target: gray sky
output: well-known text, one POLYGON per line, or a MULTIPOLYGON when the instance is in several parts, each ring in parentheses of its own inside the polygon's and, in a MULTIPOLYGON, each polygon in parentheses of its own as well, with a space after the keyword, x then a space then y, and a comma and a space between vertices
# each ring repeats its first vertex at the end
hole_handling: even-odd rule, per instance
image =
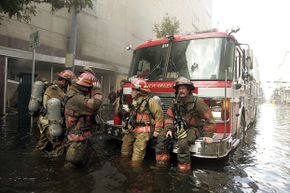
MULTIPOLYGON (((277 70, 282 62, 286 51, 290 51, 290 0, 217 0, 213 0, 213 11, 214 27, 217 27, 222 30, 225 29, 229 29, 234 26, 238 26, 242 29, 235 35, 241 43, 249 43, 254 50, 254 53, 257 58, 260 68, 260 75, 261 81, 272 80, 276 80, 280 77, 277 70)), ((290 55, 289 53, 285 62, 289 64, 283 68, 290 72, 290 55)))

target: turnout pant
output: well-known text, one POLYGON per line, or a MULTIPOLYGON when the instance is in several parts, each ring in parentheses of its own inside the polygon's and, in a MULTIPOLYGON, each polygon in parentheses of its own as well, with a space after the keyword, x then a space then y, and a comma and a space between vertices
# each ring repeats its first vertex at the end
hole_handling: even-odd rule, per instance
POLYGON ((178 142, 178 155, 177 153, 178 164, 189 164, 191 163, 190 146, 190 145, 194 143, 197 137, 196 136, 196 130, 194 128, 190 128, 186 130, 187 133, 187 137, 182 139, 178 139, 177 144, 178 142))
POLYGON ((155 148, 156 158, 157 163, 161 163, 169 161, 170 157, 169 151, 170 149, 170 139, 166 137, 166 135, 167 131, 163 130, 162 130, 158 136, 157 139, 157 143, 155 148))
POLYGON ((123 141, 121 149, 121 153, 124 157, 125 156, 131 157, 132 161, 139 161, 143 160, 146 152, 146 149, 147 143, 150 138, 150 133, 148 132, 130 132, 129 134, 125 134, 122 140, 123 141))

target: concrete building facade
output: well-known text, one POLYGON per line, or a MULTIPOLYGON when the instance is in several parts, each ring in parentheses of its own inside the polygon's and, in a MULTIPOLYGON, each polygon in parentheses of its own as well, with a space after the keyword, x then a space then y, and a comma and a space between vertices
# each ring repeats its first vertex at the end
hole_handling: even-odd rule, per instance
MULTIPOLYGON (((212 25, 212 0, 124 0, 120 1, 112 0, 93 0, 93 9, 83 9, 77 16, 77 42, 75 66, 77 71, 83 66, 87 65, 93 67, 102 84, 102 88, 106 97, 109 91, 111 86, 118 87, 118 83, 121 79, 126 77, 130 65, 132 52, 125 49, 128 44, 135 46, 149 39, 155 38, 153 27, 154 23, 160 23, 166 14, 170 17, 175 17, 180 23, 180 29, 181 33, 191 33, 197 31, 210 29, 212 25)), ((0 56, 8 59, 2 59, 1 69, 5 70, 4 66, 6 61, 8 81, 7 97, 8 103, 11 98, 19 80, 18 74, 23 72, 27 73, 31 73, 32 65, 32 52, 29 48, 29 37, 32 32, 39 31, 40 35, 40 45, 36 50, 36 57, 35 72, 39 78, 54 79, 57 72, 65 68, 65 57, 68 49, 71 21, 71 15, 66 9, 62 9, 55 12, 51 13, 49 4, 41 4, 37 6, 37 15, 31 17, 31 22, 27 23, 20 22, 13 18, 11 19, 5 18, 1 21, 0 30, 0 56)))

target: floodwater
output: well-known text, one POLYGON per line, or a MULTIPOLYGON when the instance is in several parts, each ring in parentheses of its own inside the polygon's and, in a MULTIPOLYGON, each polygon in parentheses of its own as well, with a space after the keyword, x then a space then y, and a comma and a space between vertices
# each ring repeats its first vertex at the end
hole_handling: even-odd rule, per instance
POLYGON ((133 167, 128 161, 120 159, 120 142, 98 134, 94 138, 94 149, 91 161, 86 168, 78 169, 63 169, 63 158, 58 159, 32 154, 33 149, 37 141, 37 132, 36 128, 32 130, 18 127, 17 122, 17 115, 9 115, 0 132, 0 193, 7 193, 120 193, 167 193, 176 192, 180 193, 197 192, 201 193, 232 192, 243 193, 258 192, 269 193, 274 192, 283 193, 290 192, 290 106, 277 106, 270 104, 263 104, 258 107, 258 111, 256 124, 249 129, 244 141, 236 150, 229 155, 227 159, 217 160, 211 160, 193 159, 193 170, 187 173, 181 173, 176 170, 176 162, 173 158, 171 168, 165 169, 155 168, 154 153, 149 151, 141 167, 133 167))

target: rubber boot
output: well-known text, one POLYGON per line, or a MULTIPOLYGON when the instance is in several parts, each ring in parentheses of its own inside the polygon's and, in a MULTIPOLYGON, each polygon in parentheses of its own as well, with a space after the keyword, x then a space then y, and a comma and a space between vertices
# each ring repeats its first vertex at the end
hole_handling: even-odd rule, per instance
POLYGON ((156 154, 156 166, 157 168, 168 167, 169 165, 170 155, 168 154, 156 154))

